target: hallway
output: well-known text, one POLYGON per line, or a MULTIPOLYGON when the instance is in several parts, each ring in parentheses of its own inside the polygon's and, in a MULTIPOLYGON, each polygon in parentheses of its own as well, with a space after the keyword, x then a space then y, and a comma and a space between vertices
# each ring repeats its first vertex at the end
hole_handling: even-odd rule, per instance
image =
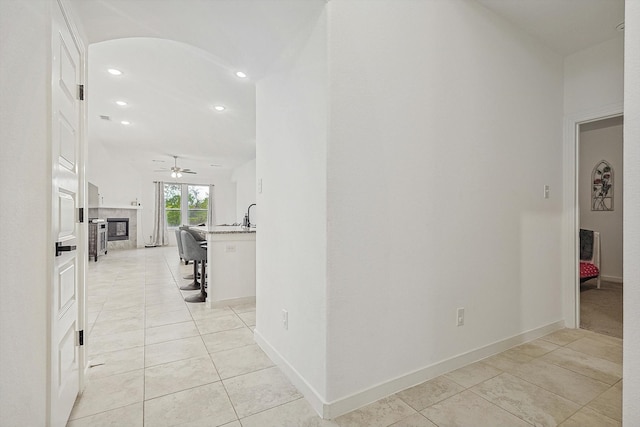
POLYGON ((528 426, 532 425, 578 427, 621 426, 622 340, 583 330, 562 330, 411 388, 331 421, 321 420, 286 378, 253 341, 252 331, 255 324, 255 305, 208 309, 202 304, 186 304, 177 285, 188 282, 181 278, 193 270, 179 262, 176 247, 131 250, 111 251, 96 262, 89 262, 88 293, 90 369, 88 383, 83 395, 77 400, 68 426, 226 426, 230 427, 305 426, 425 426, 528 426))

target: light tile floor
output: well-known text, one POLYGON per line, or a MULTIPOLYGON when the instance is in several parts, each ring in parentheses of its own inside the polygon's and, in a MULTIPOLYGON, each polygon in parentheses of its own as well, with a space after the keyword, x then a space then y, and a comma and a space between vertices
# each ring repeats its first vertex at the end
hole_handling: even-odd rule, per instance
POLYGON ((89 349, 92 366, 86 390, 78 399, 70 417, 68 427, 135 426, 157 427, 166 426, 288 427, 337 426, 449 427, 520 426, 604 427, 621 425, 622 362, 622 340, 582 330, 564 329, 418 385, 332 420, 321 420, 287 379, 254 342, 252 332, 255 322, 255 305, 208 309, 202 304, 187 304, 177 286, 189 282, 182 277, 193 270, 179 262, 176 248, 152 248, 126 251, 111 251, 96 263, 90 262, 88 275, 89 349))

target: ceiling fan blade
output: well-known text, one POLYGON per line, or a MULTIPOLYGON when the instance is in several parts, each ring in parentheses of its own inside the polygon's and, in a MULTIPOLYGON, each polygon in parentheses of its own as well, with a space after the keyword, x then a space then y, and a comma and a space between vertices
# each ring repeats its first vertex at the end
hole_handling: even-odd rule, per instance
POLYGON ((196 174, 198 173, 193 171, 187 170, 183 170, 180 172, 185 173, 192 174, 196 174))

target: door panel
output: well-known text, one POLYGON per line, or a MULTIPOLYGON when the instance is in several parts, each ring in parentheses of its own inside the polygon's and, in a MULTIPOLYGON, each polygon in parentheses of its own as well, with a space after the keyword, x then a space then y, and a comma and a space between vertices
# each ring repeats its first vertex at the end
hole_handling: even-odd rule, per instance
POLYGON ((60 134, 58 138, 59 144, 59 150, 60 156, 59 161, 60 165, 70 171, 74 171, 76 160, 76 152, 75 148, 76 136, 72 124, 63 116, 59 116, 59 124, 60 134))
POLYGON ((76 227, 75 210, 76 204, 74 195, 61 190, 60 190, 58 199, 59 203, 59 222, 58 241, 65 241, 75 237, 76 227))
POLYGON ((76 276, 75 259, 72 258, 68 264, 61 267, 59 275, 59 279, 60 287, 59 285, 58 310, 58 316, 62 317, 71 306, 76 303, 76 282, 75 278, 76 276))
POLYGON ((79 258, 77 249, 80 231, 76 213, 79 206, 79 164, 80 154, 79 126, 81 114, 80 104, 76 97, 80 76, 80 50, 73 37, 59 3, 55 2, 52 12, 52 101, 51 159, 52 175, 52 211, 51 224, 53 241, 67 247, 67 251, 54 254, 52 246, 53 263, 51 299, 51 362, 50 423, 52 427, 65 426, 79 391, 80 371, 79 352, 76 336, 78 330, 79 258))
POLYGON ((73 376, 77 369, 76 367, 78 362, 76 347, 76 323, 70 323, 67 328, 66 332, 57 345, 58 351, 58 365, 56 368, 58 372, 56 375, 59 381, 57 385, 59 389, 62 389, 65 384, 65 379, 73 376))
POLYGON ((60 64, 59 76, 60 88, 62 92, 68 99, 71 103, 75 98, 75 89, 77 82, 77 69, 76 62, 77 64, 76 56, 71 54, 62 34, 59 43, 59 66, 60 64))

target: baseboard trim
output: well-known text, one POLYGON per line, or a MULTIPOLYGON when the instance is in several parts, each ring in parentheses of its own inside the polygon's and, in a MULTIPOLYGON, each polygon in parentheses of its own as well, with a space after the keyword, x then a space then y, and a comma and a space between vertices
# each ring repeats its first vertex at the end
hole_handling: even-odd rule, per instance
POLYGON ((326 404, 317 392, 299 373, 262 335, 257 328, 254 331, 254 339, 258 345, 281 370, 291 382, 304 396, 307 401, 311 406, 321 417, 326 418, 324 415, 326 404))
POLYGON ((315 411, 324 419, 331 419, 347 413, 383 398, 467 365, 481 360, 519 345, 536 339, 565 327, 564 319, 510 337, 433 364, 337 400, 330 402, 325 402, 322 398, 286 360, 280 353, 267 342, 257 329, 253 333, 256 342, 283 372, 297 389, 302 393, 315 411))
POLYGON ((623 279, 622 277, 614 276, 609 276, 601 275, 601 280, 616 283, 623 283, 623 279))
POLYGON ((481 360, 521 344, 541 337, 564 327, 566 323, 562 320, 534 329, 510 337, 433 364, 397 378, 375 386, 352 395, 329 403, 324 407, 323 418, 334 418, 393 394, 424 382, 467 365, 481 360))

